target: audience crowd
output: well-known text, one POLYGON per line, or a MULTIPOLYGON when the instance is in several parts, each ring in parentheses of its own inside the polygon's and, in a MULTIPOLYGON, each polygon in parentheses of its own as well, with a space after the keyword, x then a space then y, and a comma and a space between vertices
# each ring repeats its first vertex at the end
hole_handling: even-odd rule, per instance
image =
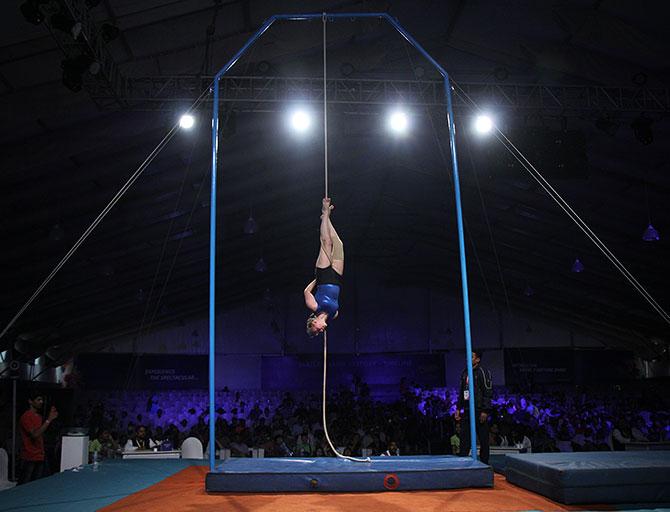
MULTIPOLYGON (((523 451, 543 452, 562 451, 622 450, 627 442, 670 441, 669 410, 664 393, 611 390, 607 392, 576 390, 526 394, 499 389, 495 391, 490 418, 491 446, 516 447, 523 451)), ((389 403, 373 400, 366 385, 360 381, 353 390, 339 390, 328 398, 328 430, 335 447, 346 455, 397 455, 458 453, 460 426, 454 419, 457 389, 423 389, 402 384, 398 399, 389 403)), ((209 415, 206 392, 127 392, 88 394, 77 408, 77 423, 90 426, 92 451, 98 452, 101 457, 116 457, 125 449, 148 449, 165 450, 179 447, 186 437, 198 437, 207 448, 209 415)), ((321 420, 321 396, 300 393, 272 393, 256 391, 230 391, 226 389, 217 392, 216 427, 217 450, 228 449, 231 456, 250 457, 253 448, 262 448, 265 456, 327 456, 332 454, 325 437, 321 420)))

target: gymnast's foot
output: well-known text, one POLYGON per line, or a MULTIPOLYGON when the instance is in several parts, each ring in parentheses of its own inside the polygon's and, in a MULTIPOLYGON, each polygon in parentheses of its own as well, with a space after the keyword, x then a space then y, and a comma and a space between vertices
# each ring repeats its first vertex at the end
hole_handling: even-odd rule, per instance
POLYGON ((323 198, 322 201, 322 215, 326 215, 331 213, 330 212, 334 209, 334 207, 331 203, 331 199, 329 198, 323 198))

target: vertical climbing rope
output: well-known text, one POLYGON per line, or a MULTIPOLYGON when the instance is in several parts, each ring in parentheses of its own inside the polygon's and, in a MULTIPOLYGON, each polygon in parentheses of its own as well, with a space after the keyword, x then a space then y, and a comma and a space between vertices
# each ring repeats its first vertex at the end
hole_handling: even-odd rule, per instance
MULTIPOLYGON (((328 431, 326 416, 327 386, 327 332, 323 330, 323 376, 322 399, 322 418, 325 437, 333 453, 339 458, 357 462, 371 462, 370 458, 357 458, 344 455, 338 452, 331 440, 328 431)), ((323 81, 324 115, 324 178, 325 184, 324 197, 328 198, 328 147, 327 114, 327 96, 326 43, 326 29, 327 17, 324 12, 322 17, 323 29, 323 81)))

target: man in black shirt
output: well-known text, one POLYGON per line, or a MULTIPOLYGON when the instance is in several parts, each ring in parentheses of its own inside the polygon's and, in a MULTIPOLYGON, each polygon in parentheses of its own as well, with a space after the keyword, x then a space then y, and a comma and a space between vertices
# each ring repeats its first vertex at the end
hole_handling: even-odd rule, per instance
MULTIPOLYGON (((482 355, 481 350, 472 349, 472 363, 474 380, 476 436, 480 444, 480 459, 483 463, 488 464, 489 458, 489 426, 488 419, 491 409, 492 387, 492 380, 491 373, 480 366, 482 355)), ((455 418, 457 422, 461 421, 461 435, 459 456, 467 456, 471 447, 470 434, 469 397, 468 374, 466 367, 461 374, 460 389, 455 418)))

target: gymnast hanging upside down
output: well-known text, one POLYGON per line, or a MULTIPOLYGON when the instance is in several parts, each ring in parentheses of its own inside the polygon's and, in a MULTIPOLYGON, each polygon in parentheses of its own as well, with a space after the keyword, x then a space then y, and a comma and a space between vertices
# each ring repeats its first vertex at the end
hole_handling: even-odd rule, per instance
POLYGON ((344 262, 344 251, 343 244, 332 224, 330 218, 331 212, 334 207, 331 203, 330 198, 323 198, 322 203, 322 209, 320 231, 320 237, 321 245, 316 263, 315 279, 308 284, 304 291, 304 296, 306 307, 313 312, 307 320, 307 332, 310 336, 314 336, 325 331, 328 324, 328 320, 337 318, 339 306, 338 302, 340 290, 343 282, 344 262))

